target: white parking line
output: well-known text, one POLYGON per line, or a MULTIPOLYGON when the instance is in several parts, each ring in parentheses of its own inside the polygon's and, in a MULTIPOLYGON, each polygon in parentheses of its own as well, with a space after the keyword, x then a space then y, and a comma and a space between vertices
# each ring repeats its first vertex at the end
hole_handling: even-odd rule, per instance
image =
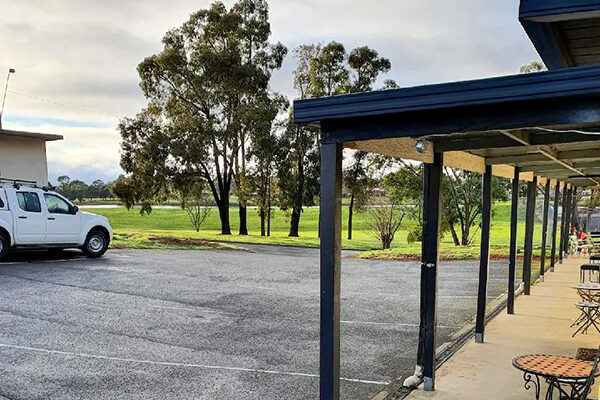
MULTIPOLYGON (((412 297, 418 297, 421 295, 417 293, 402 293, 394 292, 376 291, 376 290, 368 292, 360 291, 356 291, 349 289, 345 290, 346 295, 356 295, 373 297, 374 296, 397 297, 405 298, 412 297)), ((311 293, 318 296, 320 292, 319 290, 296 290, 287 288, 259 286, 251 285, 233 284, 235 287, 256 290, 263 290, 274 291, 284 293, 291 293, 306 294, 311 293)), ((456 295, 451 294, 447 295, 438 295, 438 298, 443 299, 451 299, 455 298, 470 299, 477 299, 477 295, 462 295, 458 294, 456 295)))
POLYGON ((70 258, 69 259, 65 259, 45 260, 34 260, 30 261, 30 263, 39 264, 44 263, 42 264, 50 263, 54 263, 71 262, 80 261, 84 259, 82 258, 70 258))
MULTIPOLYGON (((342 320, 339 322, 343 324, 360 325, 386 326, 399 327, 419 327, 419 324, 411 323, 383 322, 348 320, 342 320)), ((241 314, 215 310, 210 310, 202 308, 195 309, 189 308, 165 306, 151 305, 151 307, 155 308, 171 310, 193 312, 202 312, 238 316, 244 316, 241 314)), ((455 324, 455 326, 449 325, 437 325, 438 328, 457 329, 462 327, 455 324)), ((281 318, 281 320, 297 322, 297 319, 293 318, 281 318)), ((318 323, 318 319, 313 322, 318 323)))
MULTIPOLYGON (((345 324, 368 325, 375 325, 392 326, 415 327, 419 327, 419 324, 409 323, 405 323, 383 322, 376 322, 362 321, 342 320, 341 323, 345 324)), ((455 329, 460 328, 460 326, 437 325, 438 328, 442 328, 455 329)))
POLYGON ((195 309, 190 308, 176 307, 169 306, 151 305, 151 307, 155 308, 171 310, 183 311, 194 312, 201 312, 218 314, 231 315, 237 315, 239 314, 224 311, 205 309, 207 308, 193 308, 195 309))
MULTIPOLYGON (((257 369, 238 367, 217 366, 213 365, 185 363, 169 362, 165 362, 106 356, 72 352, 22 346, 0 343, 0 347, 56 355, 70 356, 95 359, 110 361, 141 364, 176 367, 198 368, 216 370, 232 371, 237 372, 260 373, 274 375, 294 376, 298 377, 319 378, 319 374, 281 371, 262 369, 257 369)), ((388 385, 390 382, 366 380, 342 377, 341 380, 358 383, 378 385, 388 385)))
MULTIPOLYGON (((275 288, 269 287, 259 286, 241 285, 235 285, 238 287, 250 289, 260 289, 265 290, 280 291, 284 291, 284 289, 275 288)), ((316 293, 318 293, 317 291, 316 293)))

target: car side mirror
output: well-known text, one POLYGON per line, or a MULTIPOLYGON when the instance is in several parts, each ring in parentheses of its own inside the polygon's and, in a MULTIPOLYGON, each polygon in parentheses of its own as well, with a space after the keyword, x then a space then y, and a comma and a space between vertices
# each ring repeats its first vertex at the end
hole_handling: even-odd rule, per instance
POLYGON ((74 205, 73 204, 71 211, 73 215, 74 213, 74 215, 78 213, 79 209, 78 206, 74 205))

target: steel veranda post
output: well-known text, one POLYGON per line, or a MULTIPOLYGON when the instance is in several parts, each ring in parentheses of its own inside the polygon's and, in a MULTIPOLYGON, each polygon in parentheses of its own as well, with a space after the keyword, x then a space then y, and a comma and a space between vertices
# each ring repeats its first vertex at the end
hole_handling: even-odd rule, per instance
POLYGON ((566 217, 565 215, 564 239, 563 248, 564 253, 563 257, 569 257, 569 239, 571 231, 571 217, 570 219, 571 212, 572 192, 572 188, 568 188, 566 192, 567 196, 565 210, 566 217))
POLYGON ((484 339, 486 311, 489 268, 490 237, 491 217, 491 207, 492 197, 491 193, 492 177, 492 166, 487 166, 484 175, 483 173, 482 198, 481 238, 480 259, 478 291, 477 306, 476 325, 475 334, 476 342, 483 343, 484 339))
POLYGON ((517 245, 518 210, 519 192, 519 175, 520 171, 518 167, 515 167, 514 176, 512 183, 511 221, 510 230, 509 268, 508 287, 507 314, 514 314, 515 289, 516 267, 517 245))
POLYGON ((576 185, 573 189, 573 198, 571 201, 571 223, 575 228, 579 225, 575 219, 577 216, 577 187, 576 185))
POLYGON ((565 232, 566 218, 566 214, 567 192, 567 183, 564 183, 562 194, 561 213, 561 226, 559 244, 559 264, 562 264, 564 255, 565 232))
POLYGON ((338 400, 340 395, 340 305, 341 229, 342 173, 342 144, 334 143, 321 145, 321 199, 320 203, 321 217, 320 262, 321 297, 320 334, 320 400, 338 400))
POLYGON ((533 246, 534 219, 535 211, 536 194, 537 186, 537 177, 534 175, 533 182, 528 182, 527 191, 527 200, 526 217, 525 236, 524 251, 523 272, 524 292, 525 296, 530 294, 531 282, 531 274, 533 246))
POLYGON ((434 153, 433 164, 424 164, 423 185, 423 227, 421 289, 421 295, 425 297, 422 302, 421 321, 423 349, 424 383, 425 390, 430 391, 435 390, 435 362, 437 315, 437 302, 440 226, 440 199, 443 157, 443 153, 434 153))
POLYGON ((574 187, 573 190, 572 194, 571 207, 570 219, 569 219, 571 227, 578 227, 579 224, 578 224, 576 220, 577 214, 577 187, 574 187))
POLYGON ((551 252, 550 271, 553 272, 555 267, 556 259, 556 242, 557 238, 558 216, 558 210, 560 198, 560 183, 556 181, 554 201, 553 218, 552 237, 551 248, 551 252))
POLYGON ((546 251, 547 243, 548 221, 549 204, 550 194, 550 182, 548 179, 545 185, 544 196, 543 214, 542 237, 541 253, 540 266, 540 279, 542 282, 545 274, 546 251))
MULTIPOLYGON (((570 194, 569 207, 568 221, 567 225, 569 230, 569 234, 568 238, 570 238, 572 233, 573 233, 571 228, 578 226, 575 220, 576 212, 577 187, 573 187, 570 194)), ((567 238, 567 247, 569 242, 567 238)), ((576 240, 574 244, 576 247, 576 240)))

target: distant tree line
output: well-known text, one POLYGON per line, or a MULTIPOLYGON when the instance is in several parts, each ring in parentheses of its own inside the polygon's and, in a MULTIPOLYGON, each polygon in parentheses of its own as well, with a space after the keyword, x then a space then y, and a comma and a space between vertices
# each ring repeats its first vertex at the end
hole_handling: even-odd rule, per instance
POLYGON ((80 180, 72 180, 69 176, 64 175, 57 177, 58 186, 56 187, 56 191, 72 201, 77 200, 81 202, 85 200, 96 199, 111 199, 115 197, 110 189, 112 182, 106 183, 99 179, 94 181, 89 185, 80 180))

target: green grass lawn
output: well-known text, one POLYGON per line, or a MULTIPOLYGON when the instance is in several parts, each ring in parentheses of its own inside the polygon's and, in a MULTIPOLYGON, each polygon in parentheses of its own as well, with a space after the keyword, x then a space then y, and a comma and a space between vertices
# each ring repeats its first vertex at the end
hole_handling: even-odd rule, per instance
MULTIPOLYGON (((121 247, 156 248, 158 244, 163 248, 169 248, 169 244, 155 242, 148 239, 152 237, 165 237, 237 243, 250 243, 288 245, 310 247, 316 247, 320 244, 317 233, 318 223, 318 209, 312 208, 306 209, 301 218, 299 238, 288 238, 289 220, 282 211, 276 210, 272 222, 271 237, 260 237, 260 217, 255 209, 248 209, 248 227, 250 236, 237 236, 238 222, 237 208, 231 208, 232 236, 220 235, 220 224, 217 210, 213 210, 205 222, 200 232, 193 230, 186 213, 178 209, 154 209, 150 215, 141 216, 138 209, 128 211, 122 207, 114 209, 89 209, 89 211, 107 216, 116 233, 115 245, 121 247)), ((368 225, 368 213, 355 214, 353 240, 347 240, 347 208, 343 208, 343 249, 368 251, 379 248, 379 243, 368 225)), ((510 219, 510 203, 497 203, 493 210, 491 241, 492 256, 504 257, 508 254, 510 219)), ((391 251, 364 254, 364 256, 388 259, 408 258, 420 255, 421 243, 407 244, 407 231, 401 229, 397 234, 391 251)), ((449 233, 441 239, 441 253, 443 257, 456 259, 475 258, 479 257, 479 232, 476 232, 474 243, 466 247, 455 247, 449 233)), ((524 212, 519 212, 519 246, 522 247, 524 232, 524 212)), ((541 239, 541 224, 536 223, 534 245, 538 255, 541 239)), ((205 248, 201 244, 190 248, 205 248)))

